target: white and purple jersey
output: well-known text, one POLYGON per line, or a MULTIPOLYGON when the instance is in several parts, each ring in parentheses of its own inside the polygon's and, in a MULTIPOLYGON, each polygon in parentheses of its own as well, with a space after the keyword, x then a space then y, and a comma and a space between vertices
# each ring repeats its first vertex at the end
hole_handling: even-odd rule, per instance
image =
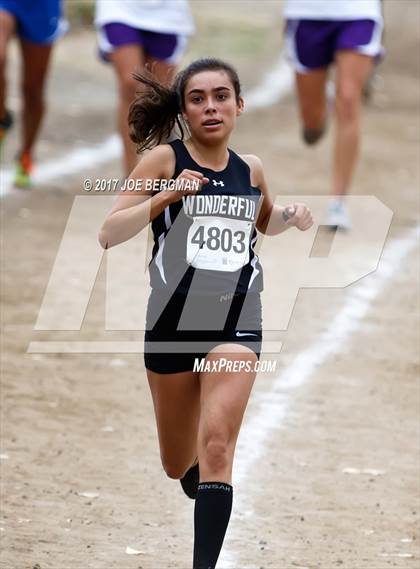
POLYGON ((353 20, 368 19, 382 22, 381 0, 287 0, 284 11, 284 18, 289 19, 330 20, 353 20))
POLYGON ((96 5, 95 26, 100 27, 112 23, 119 23, 139 29, 160 33, 167 33, 185 35, 191 35, 194 31, 194 25, 188 1, 183 0, 97 0, 96 5))
POLYGON ((286 20, 286 52, 296 71, 300 73, 306 73, 312 70, 326 68, 333 62, 338 51, 352 51, 375 58, 380 57, 383 53, 381 42, 382 31, 383 25, 380 0, 287 0, 284 13, 286 20))
POLYGON ((163 61, 169 64, 177 65, 186 48, 188 38, 194 31, 194 25, 189 5, 187 0, 97 0, 95 22, 98 32, 98 39, 99 53, 104 61, 109 61, 112 53, 118 48, 128 45, 137 45, 142 48, 146 56, 163 61))

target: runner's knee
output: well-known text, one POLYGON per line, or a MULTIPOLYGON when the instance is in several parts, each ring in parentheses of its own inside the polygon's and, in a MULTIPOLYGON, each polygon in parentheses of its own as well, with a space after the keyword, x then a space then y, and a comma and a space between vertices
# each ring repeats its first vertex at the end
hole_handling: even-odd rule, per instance
POLYGON ((163 468, 168 478, 175 479, 181 479, 192 464, 188 464, 162 456, 161 459, 163 468))
POLYGON ((357 119, 360 103, 360 95, 353 90, 343 91, 337 93, 336 98, 336 111, 337 119, 341 122, 352 122, 357 119))
POLYGON ((203 439, 201 446, 202 455, 208 469, 215 471, 219 471, 225 469, 229 463, 229 438, 227 435, 220 432, 211 432, 203 439))

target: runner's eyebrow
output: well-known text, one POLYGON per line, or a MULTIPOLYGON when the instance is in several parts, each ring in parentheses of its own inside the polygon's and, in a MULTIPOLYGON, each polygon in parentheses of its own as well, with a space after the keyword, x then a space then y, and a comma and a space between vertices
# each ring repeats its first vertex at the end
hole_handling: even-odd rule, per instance
MULTIPOLYGON (((230 88, 227 86, 220 86, 212 89, 212 91, 219 92, 225 90, 230 91, 230 88)), ((197 88, 189 91, 187 94, 188 95, 200 93, 205 93, 205 90, 203 89, 197 89, 197 88)))

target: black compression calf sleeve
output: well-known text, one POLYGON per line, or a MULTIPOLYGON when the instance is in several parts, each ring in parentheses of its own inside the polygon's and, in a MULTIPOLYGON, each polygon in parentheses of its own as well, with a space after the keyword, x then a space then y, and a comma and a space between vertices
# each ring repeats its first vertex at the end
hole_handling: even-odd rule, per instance
POLYGON ((198 489, 195 506, 194 519, 195 537, 194 542, 194 548, 193 569, 214 569, 221 550, 226 531, 229 521, 232 508, 232 500, 233 490, 231 485, 219 482, 204 482, 199 484, 198 489))

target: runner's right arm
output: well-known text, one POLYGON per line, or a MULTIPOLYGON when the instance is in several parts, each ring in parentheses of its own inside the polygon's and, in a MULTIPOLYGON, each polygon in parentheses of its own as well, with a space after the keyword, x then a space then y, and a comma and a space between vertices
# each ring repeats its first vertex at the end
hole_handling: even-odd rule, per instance
MULTIPOLYGON (((155 193, 141 188, 141 190, 120 191, 116 201, 105 221, 99 234, 99 242, 104 249, 110 248, 135 236, 154 219, 171 203, 178 200, 184 195, 194 193, 194 189, 183 192, 166 190, 155 193)), ((131 173, 128 179, 145 182, 146 180, 167 179, 172 178, 175 167, 175 154, 169 145, 159 145, 146 155, 131 173)), ((198 179, 203 183, 207 182, 202 173, 189 170, 185 170, 177 177, 190 180, 198 179)))

